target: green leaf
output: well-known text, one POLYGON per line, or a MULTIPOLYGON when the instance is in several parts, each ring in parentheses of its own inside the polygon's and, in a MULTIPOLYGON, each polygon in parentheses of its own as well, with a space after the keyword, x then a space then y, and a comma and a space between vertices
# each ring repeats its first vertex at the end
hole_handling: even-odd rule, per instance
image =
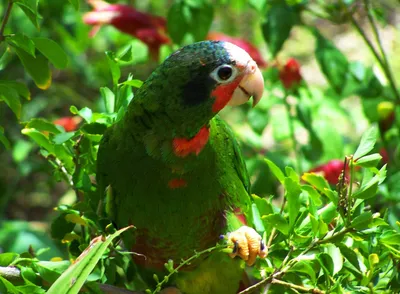
POLYGON ((122 84, 131 86, 136 88, 140 88, 143 84, 143 82, 142 81, 137 79, 132 79, 134 80, 129 80, 122 83, 122 84))
POLYGON ((354 163, 355 166, 359 166, 367 168, 376 167, 382 158, 382 157, 379 153, 376 153, 362 157, 356 161, 354 163))
POLYGON ((258 108, 254 108, 249 111, 247 116, 248 120, 249 123, 252 128, 257 134, 261 135, 263 131, 267 125, 269 120, 269 117, 265 111, 265 110, 260 109, 258 108))
POLYGON ((304 260, 301 260, 294 264, 294 266, 289 269, 288 272, 299 273, 303 273, 310 277, 312 283, 315 283, 316 281, 316 275, 315 271, 308 261, 304 260))
POLYGON ((58 134, 61 133, 61 130, 55 125, 51 122, 45 119, 41 118, 32 118, 25 126, 25 128, 32 128, 42 132, 49 132, 54 134, 58 134))
POLYGON ((285 196, 287 199, 287 205, 289 212, 289 223, 291 228, 292 228, 295 222, 297 216, 300 212, 300 202, 299 197, 301 193, 301 188, 299 184, 290 178, 285 178, 283 184, 286 190, 285 196))
POLYGON ((367 199, 371 198, 375 196, 377 192, 379 181, 379 177, 375 176, 366 184, 361 187, 358 191, 353 194, 354 199, 355 198, 362 199, 367 199))
POLYGON ((51 84, 51 72, 49 68, 48 61, 44 56, 40 55, 36 55, 36 58, 31 56, 21 49, 15 48, 15 50, 24 67, 29 74, 33 79, 38 88, 45 90, 49 88, 51 84))
POLYGON ((119 66, 114 52, 110 51, 106 51, 106 54, 108 62, 109 67, 111 71, 113 83, 114 85, 118 85, 118 81, 119 81, 121 75, 121 71, 119 66))
POLYGON ((62 240, 66 234, 72 232, 75 226, 75 224, 67 221, 64 217, 68 214, 66 213, 62 213, 56 218, 55 218, 51 224, 51 237, 58 240, 62 240))
POLYGON ((8 80, 0 80, 0 85, 3 85, 12 88, 16 91, 17 91, 20 96, 28 100, 30 100, 31 99, 29 90, 26 85, 20 82, 8 80))
POLYGON ((285 235, 288 235, 289 233, 290 228, 288 223, 284 217, 280 213, 276 213, 274 214, 264 215, 262 218, 267 224, 275 228, 285 235))
POLYGON ((118 59, 125 62, 129 62, 132 61, 133 57, 132 50, 132 45, 128 45, 127 47, 122 50, 122 52, 118 54, 118 59))
POLYGON ((54 144, 62 144, 71 139, 75 134, 75 132, 61 132, 63 133, 56 134, 53 138, 52 140, 54 144))
POLYGON ((174 2, 174 3, 171 7, 168 12, 167 19, 167 28, 169 36, 172 38, 173 42, 177 44, 181 44, 182 40, 187 31, 188 25, 188 24, 183 15, 185 13, 183 12, 184 6, 184 2, 174 2))
POLYGON ((271 161, 267 159, 265 159, 265 160, 269 167, 271 171, 278 180, 283 184, 284 180, 285 180, 285 176, 283 172, 281 170, 276 164, 271 161))
POLYGON ((267 1, 268 0, 250 0, 248 1, 251 6, 257 10, 261 12, 263 9, 267 1))
POLYGON ((19 254, 10 252, 8 252, 0 254, 0 266, 5 267, 9 266, 18 256, 19 258, 19 254))
POLYGON ((256 204, 257 203, 252 203, 252 213, 253 223, 255 228, 258 233, 262 235, 265 231, 265 228, 263 223, 261 219, 260 213, 256 204))
POLYGON ((78 258, 75 263, 68 268, 55 282, 46 293, 51 294, 77 294, 87 279, 89 275, 93 270, 104 253, 113 240, 119 236, 123 232, 133 227, 134 226, 130 226, 119 230, 113 234, 109 236, 103 240, 103 236, 98 237, 92 240, 91 244, 89 246, 78 258))
POLYGON ((14 294, 18 294, 20 293, 16 287, 10 282, 1 276, 0 277, 0 292, 3 293, 14 294), (2 285, 3 285, 5 289, 5 291, 2 291, 1 286, 2 285))
POLYGON ((42 147, 48 151, 49 153, 54 154, 54 147, 52 143, 50 141, 44 134, 35 129, 29 128, 25 128, 20 132, 25 135, 26 135, 32 139, 41 147, 42 147))
POLYGON ((385 244, 389 245, 393 245, 398 246, 400 243, 400 233, 399 233, 395 231, 384 231, 379 237, 379 241, 385 244))
POLYGON ((354 250, 347 247, 347 246, 343 244, 339 244, 338 246, 342 254, 356 269, 361 270, 357 256, 357 254, 353 251, 354 250))
POLYGON ((214 14, 213 5, 205 1, 204 1, 202 6, 192 9, 192 15, 190 28, 190 32, 194 37, 194 41, 201 41, 205 39, 208 32, 211 26, 214 14))
POLYGON ((354 218, 351 223, 351 227, 361 230, 367 228, 369 223, 371 223, 373 219, 373 216, 371 212, 365 212, 360 215, 354 218))
POLYGON ((271 202, 264 198, 262 198, 254 194, 250 195, 252 196, 253 201, 257 206, 258 210, 261 215, 262 216, 266 215, 274 213, 273 212, 273 206, 271 203, 271 202))
POLYGON ((113 92, 107 87, 101 87, 100 89, 101 95, 103 99, 105 106, 106 112, 109 113, 113 113, 114 111, 115 100, 115 96, 113 92))
POLYGON ((14 113, 17 118, 19 119, 21 114, 21 103, 20 101, 18 92, 13 88, 0 84, 0 101, 5 101, 6 103, 14 113))
POLYGON ((66 270, 70 264, 70 262, 68 261, 42 261, 35 263, 33 266, 36 271, 40 274, 40 277, 49 283, 52 283, 56 281, 60 276, 66 270))
POLYGON ((376 125, 372 125, 368 130, 366 130, 362 136, 361 141, 356 151, 353 156, 355 161, 356 161, 360 158, 368 153, 374 148, 377 138, 378 133, 378 129, 376 125))
POLYGON ((74 7, 76 11, 79 11, 80 4, 80 0, 69 0, 69 1, 74 7))
POLYGON ((341 94, 346 84, 347 80, 347 76, 349 69, 349 64, 347 58, 336 48, 334 44, 322 36, 317 29, 313 29, 313 32, 317 40, 315 55, 321 70, 331 85, 334 90, 339 94, 341 94))
POLYGON ((70 108, 70 112, 73 114, 76 114, 80 116, 88 123, 90 123, 92 119, 93 113, 91 109, 87 107, 85 107, 80 110, 78 110, 75 106, 71 106, 70 108))
POLYGON ((32 39, 35 44, 36 48, 58 69, 64 69, 68 64, 68 57, 67 55, 61 47, 54 41, 50 39, 46 38, 34 38, 32 39))
POLYGON ((2 142, 2 143, 6 149, 10 149, 11 147, 9 140, 5 137, 4 133, 4 129, 0 126, 0 142, 2 142))
POLYGON ((264 38, 273 57, 277 55, 282 48, 284 43, 288 38, 290 34, 292 27, 299 21, 299 17, 298 13, 295 8, 287 5, 285 1, 280 1, 278 3, 273 4, 266 14, 265 20, 262 24, 262 30, 264 38))
POLYGON ((338 197, 336 192, 331 190, 329 185, 325 178, 318 174, 312 173, 304 173, 301 179, 310 184, 323 194, 329 198, 329 200, 335 204, 337 204, 338 200, 338 197))
POLYGON ((320 206, 322 203, 321 199, 321 195, 316 191, 316 189, 309 185, 303 185, 302 184, 301 189, 307 193, 312 200, 316 206, 320 206))
POLYGON ((340 249, 333 244, 326 244, 324 247, 324 251, 332 258, 333 264, 333 270, 332 274, 334 275, 336 274, 342 269, 343 265, 343 258, 341 254, 340 249))
POLYGON ((39 0, 13 0, 13 2, 19 6, 30 20, 35 27, 39 30, 39 23, 38 21, 40 17, 37 10, 39 0))
POLYGON ((33 41, 28 37, 24 34, 16 33, 16 34, 9 36, 5 37, 8 44, 14 47, 17 47, 23 50, 27 53, 31 55, 33 57, 35 57, 35 45, 33 41))
POLYGON ((89 192, 91 188, 91 182, 89 176, 86 171, 82 168, 77 168, 73 176, 73 180, 75 188, 78 189, 82 190, 86 192, 89 192))

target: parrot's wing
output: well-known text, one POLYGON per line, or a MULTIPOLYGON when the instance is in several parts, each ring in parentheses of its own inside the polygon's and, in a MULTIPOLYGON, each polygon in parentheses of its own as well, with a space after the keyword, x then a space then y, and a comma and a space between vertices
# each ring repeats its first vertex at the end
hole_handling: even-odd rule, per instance
POLYGON ((250 196, 250 180, 248 172, 241 151, 240 147, 232 130, 218 115, 213 120, 220 132, 226 134, 229 140, 227 140, 225 147, 231 149, 233 152, 233 156, 230 158, 233 162, 233 166, 245 189, 250 196))
POLYGON ((225 195, 231 199, 231 210, 226 211, 227 225, 227 230, 230 231, 237 229, 244 224, 251 225, 252 219, 251 211, 250 180, 242 154, 238 143, 232 130, 223 120, 217 116, 211 121, 213 126, 217 131, 218 144, 217 151, 223 159, 221 162, 221 169, 224 169, 223 178, 225 195))

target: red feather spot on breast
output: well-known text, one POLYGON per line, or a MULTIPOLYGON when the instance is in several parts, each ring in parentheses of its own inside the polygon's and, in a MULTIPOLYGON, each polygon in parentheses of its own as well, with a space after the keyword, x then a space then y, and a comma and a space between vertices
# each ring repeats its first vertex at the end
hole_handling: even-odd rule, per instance
POLYGON ((209 128, 207 127, 202 127, 198 133, 192 138, 188 139, 186 138, 176 138, 172 141, 174 153, 179 157, 185 157, 190 154, 193 153, 197 155, 201 152, 205 145, 207 144, 209 136, 209 128))
POLYGON ((233 94, 235 90, 238 86, 242 79, 238 79, 226 85, 220 85, 215 88, 211 93, 211 96, 216 98, 216 99, 212 107, 212 111, 216 113, 223 109, 232 97, 233 94))
POLYGON ((176 179, 171 179, 168 183, 169 188, 173 189, 185 187, 187 186, 187 181, 183 179, 182 179, 174 178, 176 179))

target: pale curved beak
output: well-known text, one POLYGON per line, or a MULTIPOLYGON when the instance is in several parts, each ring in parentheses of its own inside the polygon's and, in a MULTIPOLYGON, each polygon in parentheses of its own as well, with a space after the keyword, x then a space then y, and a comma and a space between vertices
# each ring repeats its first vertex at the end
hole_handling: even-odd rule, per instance
POLYGON ((264 88, 264 80, 260 70, 255 62, 252 59, 248 64, 245 70, 247 72, 243 78, 241 82, 234 92, 228 104, 228 105, 233 106, 240 105, 245 103, 253 96, 253 107, 256 106, 261 99, 263 94, 264 88))

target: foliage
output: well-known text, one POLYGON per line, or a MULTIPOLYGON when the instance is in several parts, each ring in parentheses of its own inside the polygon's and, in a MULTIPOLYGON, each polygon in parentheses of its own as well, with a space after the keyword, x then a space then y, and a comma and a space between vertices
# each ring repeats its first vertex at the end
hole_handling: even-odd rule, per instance
MULTIPOLYGON (((0 163, 5 175, 0 175, 0 201, 7 210, 1 216, 6 220, 0 230, 0 247, 5 253, 0 254, 0 293, 77 293, 81 287, 90 292, 99 293, 107 285, 135 290, 146 288, 129 259, 133 253, 126 251, 117 239, 124 229, 117 231, 107 216, 101 214, 103 204, 96 196, 96 153, 104 131, 122 118, 137 88, 159 62, 180 45, 211 37, 210 28, 232 35, 240 25, 247 27, 255 47, 241 38, 231 39, 260 58, 269 55, 268 66, 263 72, 266 82, 266 96, 255 109, 245 105, 236 110, 224 110, 221 115, 232 124, 240 141, 252 181, 254 221, 270 253, 247 272, 259 282, 240 293, 248 293, 262 287, 274 292, 353 293, 393 293, 400 290, 399 262, 400 254, 399 117, 400 92, 392 67, 393 58, 389 58, 383 47, 377 21, 389 26, 384 5, 368 1, 304 1, 300 0, 242 1, 175 0, 170 6, 160 1, 138 5, 137 9, 119 3, 109 4, 93 0, 83 4, 78 1, 35 1, 9 0, 2 3, 4 15, 0 29, 0 106, 4 118, 0 117, 0 141, 7 150, 0 157, 13 163, 15 170, 0 163), (381 69, 348 59, 319 23, 335 25, 349 24, 358 33, 381 69), (284 58, 294 33, 307 35, 305 42, 315 42, 315 46, 305 53, 306 59, 315 61, 328 84, 321 87, 306 79, 301 59, 284 58), (99 19, 100 6, 123 11, 135 24, 139 10, 164 13, 164 18, 142 12, 151 21, 145 22, 144 31, 130 30, 117 18, 99 19), (39 224, 13 220, 19 215, 11 213, 21 203, 26 206, 25 219, 32 219, 28 212, 32 209, 39 224), (238 17, 244 12, 251 16, 232 26, 232 14, 238 17), (265 41, 269 53, 260 54, 256 47, 263 47, 265 41), (104 26, 93 40, 87 34, 94 35, 99 24, 104 26), (39 210, 32 203, 43 203, 44 210, 39 210), (366 32, 367 25, 371 28, 373 41, 366 32), (265 136, 274 142, 265 144, 265 136)), ((166 266, 170 274, 165 277, 155 277, 158 287, 147 291, 155 294, 181 266, 213 250, 231 251, 230 245, 222 241, 214 247, 194 254, 188 261, 169 261, 166 266)), ((118 288, 106 288, 117 293, 118 288)))

